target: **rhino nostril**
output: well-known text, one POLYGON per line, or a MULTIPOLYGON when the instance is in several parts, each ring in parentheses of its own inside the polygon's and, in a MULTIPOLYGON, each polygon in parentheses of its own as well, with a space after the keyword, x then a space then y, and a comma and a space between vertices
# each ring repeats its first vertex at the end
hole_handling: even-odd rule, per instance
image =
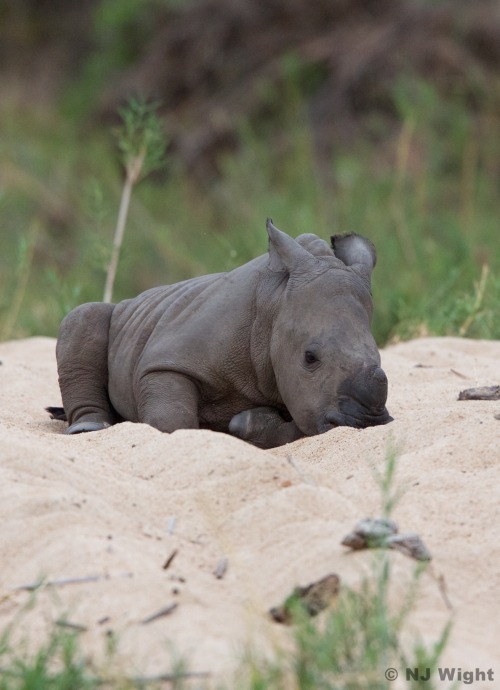
POLYGON ((383 385, 388 383, 387 378, 387 377, 384 371, 379 367, 377 367, 374 372, 373 374, 373 378, 377 384, 383 385))
POLYGON ((325 418, 328 423, 337 426, 341 426, 345 424, 345 416, 341 413, 336 410, 331 410, 326 413, 325 418))
POLYGON ((387 399, 388 389, 388 382, 386 374, 380 367, 376 367, 365 379, 359 382, 353 391, 353 396, 364 406, 371 410, 378 411, 384 408, 387 399))

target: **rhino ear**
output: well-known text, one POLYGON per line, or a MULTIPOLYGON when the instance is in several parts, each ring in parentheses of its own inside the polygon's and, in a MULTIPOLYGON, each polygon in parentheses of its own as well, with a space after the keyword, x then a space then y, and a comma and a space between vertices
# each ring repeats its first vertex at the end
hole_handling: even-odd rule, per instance
POLYGON ((377 259, 375 247, 371 241, 364 237, 355 233, 349 234, 331 236, 332 246, 335 256, 343 262, 347 266, 351 266, 370 281, 372 271, 376 264, 377 259))
POLYGON ((269 267, 274 271, 281 271, 285 269, 290 273, 294 272, 302 264, 313 259, 312 255, 297 242, 297 241, 278 229, 273 225, 272 221, 269 217, 266 223, 266 227, 269 238, 269 267))

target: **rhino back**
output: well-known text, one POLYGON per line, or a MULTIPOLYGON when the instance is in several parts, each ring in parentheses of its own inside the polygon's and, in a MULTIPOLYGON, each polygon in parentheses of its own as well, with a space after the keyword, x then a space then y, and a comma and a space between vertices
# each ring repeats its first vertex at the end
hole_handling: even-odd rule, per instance
POLYGON ((260 257, 231 272, 199 277, 176 284, 151 289, 133 299, 124 301, 115 307, 111 323, 109 353, 109 394, 114 407, 123 417, 132 421, 137 421, 137 397, 141 379, 146 374, 157 371, 176 371, 197 380, 201 393, 200 416, 207 425, 218 427, 217 419, 223 418, 222 427, 234 412, 232 410, 259 396, 252 378, 253 363, 250 351, 250 334, 255 318, 255 292, 266 258, 260 257))

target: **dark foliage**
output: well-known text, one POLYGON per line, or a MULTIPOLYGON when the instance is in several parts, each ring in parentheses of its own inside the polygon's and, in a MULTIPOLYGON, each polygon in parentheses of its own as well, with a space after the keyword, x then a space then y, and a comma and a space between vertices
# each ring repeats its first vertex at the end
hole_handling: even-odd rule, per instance
POLYGON ((0 38, 3 77, 21 78, 28 101, 60 97, 76 73, 82 75, 82 91, 86 94, 84 77, 92 60, 97 76, 85 101, 92 118, 114 119, 118 108, 132 93, 160 101, 172 135, 172 145, 189 168, 201 174, 217 169, 218 154, 238 146, 238 124, 251 121, 267 129, 279 145, 280 122, 291 98, 290 89, 307 104, 307 116, 312 125, 318 157, 326 161, 337 144, 368 134, 372 138, 389 131, 397 111, 393 86, 399 76, 415 75, 433 83, 441 92, 460 93, 472 109, 486 98, 500 99, 500 14, 495 0, 444 0, 438 3, 421 0, 206 0, 126 2, 112 22, 114 0, 93 0, 83 3, 72 0, 7 0, 1 17, 0 38))

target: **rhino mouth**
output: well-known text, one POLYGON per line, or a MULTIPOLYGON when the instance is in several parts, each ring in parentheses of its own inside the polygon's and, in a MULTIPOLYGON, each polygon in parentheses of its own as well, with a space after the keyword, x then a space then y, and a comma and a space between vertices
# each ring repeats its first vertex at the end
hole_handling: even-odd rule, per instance
POLYGON ((356 428, 364 428, 387 424, 393 420, 385 406, 377 409, 368 409, 356 401, 350 400, 340 400, 339 409, 329 410, 325 416, 324 423, 320 425, 319 433, 322 433, 333 428, 340 426, 346 426, 356 428))

